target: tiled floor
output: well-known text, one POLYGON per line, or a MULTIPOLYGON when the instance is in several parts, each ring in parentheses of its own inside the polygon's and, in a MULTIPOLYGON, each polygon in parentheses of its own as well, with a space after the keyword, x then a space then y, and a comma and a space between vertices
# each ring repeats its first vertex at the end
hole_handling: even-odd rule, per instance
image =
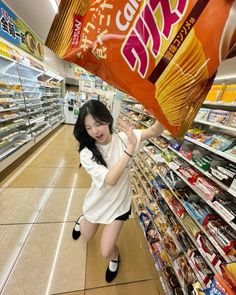
POLYGON ((0 175, 0 263, 0 294, 9 295, 43 295, 56 294, 79 295, 159 295, 163 294, 156 271, 141 230, 136 220, 132 218, 125 223, 118 242, 121 253, 121 260, 120 269, 117 277, 111 284, 107 284, 104 279, 104 273, 108 263, 100 255, 99 246, 102 227, 98 231, 94 239, 87 244, 81 237, 77 242, 72 239, 71 232, 74 222, 81 213, 83 200, 90 184, 90 180, 83 168, 79 168, 79 155, 77 151, 77 144, 72 135, 72 126, 65 125, 60 128, 30 155, 21 162, 17 163, 12 171, 8 170, 0 175))

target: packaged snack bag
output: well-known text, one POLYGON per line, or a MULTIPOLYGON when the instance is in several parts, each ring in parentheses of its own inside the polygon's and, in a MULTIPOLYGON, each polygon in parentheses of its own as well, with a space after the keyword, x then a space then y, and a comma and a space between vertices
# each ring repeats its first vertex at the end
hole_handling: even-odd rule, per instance
POLYGON ((194 118, 210 88, 219 64, 229 56, 233 56, 236 52, 236 1, 230 0, 100 0, 83 1, 72 0, 61 0, 59 12, 54 21, 45 44, 61 57, 82 67, 100 77, 110 84, 136 98, 150 112, 175 136, 182 137, 194 118))

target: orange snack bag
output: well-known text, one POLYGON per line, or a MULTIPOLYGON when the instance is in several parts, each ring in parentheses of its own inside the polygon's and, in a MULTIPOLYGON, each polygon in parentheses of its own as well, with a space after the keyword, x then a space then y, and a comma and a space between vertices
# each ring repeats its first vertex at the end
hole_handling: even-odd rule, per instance
POLYGON ((72 18, 72 12, 66 14, 65 11, 69 11, 67 4, 62 0, 59 9, 59 14, 55 20, 45 44, 66 60, 73 62, 100 77, 106 82, 136 98, 150 112, 175 136, 182 137, 195 117, 210 88, 219 64, 229 55, 234 56, 236 40, 236 1, 230 0, 136 0, 112 0, 70 1, 70 8, 74 5, 72 18), (70 29, 66 35, 63 29, 68 28, 68 20, 70 29), (57 40, 51 36, 57 31, 57 40), (60 18, 65 21, 59 26, 60 18))

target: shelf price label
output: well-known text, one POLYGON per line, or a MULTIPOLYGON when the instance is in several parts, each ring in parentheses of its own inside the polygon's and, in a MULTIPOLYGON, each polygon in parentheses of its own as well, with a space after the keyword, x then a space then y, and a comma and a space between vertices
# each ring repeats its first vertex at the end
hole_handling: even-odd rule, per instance
POLYGON ((215 201, 212 203, 215 208, 216 208, 218 214, 219 212, 219 215, 224 216, 224 219, 229 222, 233 220, 235 217, 234 215, 229 212, 226 208, 222 206, 219 202, 215 201))
POLYGON ((170 162, 168 165, 171 169, 175 171, 179 169, 180 167, 177 163, 173 162, 170 162))

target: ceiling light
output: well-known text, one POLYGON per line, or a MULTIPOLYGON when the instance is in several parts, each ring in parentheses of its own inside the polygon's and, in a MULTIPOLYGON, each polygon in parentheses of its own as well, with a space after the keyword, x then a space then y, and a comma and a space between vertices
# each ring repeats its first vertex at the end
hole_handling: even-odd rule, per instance
POLYGON ((236 78, 236 75, 226 75, 224 76, 219 76, 214 79, 215 81, 219 80, 223 80, 234 79, 236 78))
POLYGON ((58 11, 58 5, 56 1, 57 0, 50 0, 52 6, 56 14, 58 11))

